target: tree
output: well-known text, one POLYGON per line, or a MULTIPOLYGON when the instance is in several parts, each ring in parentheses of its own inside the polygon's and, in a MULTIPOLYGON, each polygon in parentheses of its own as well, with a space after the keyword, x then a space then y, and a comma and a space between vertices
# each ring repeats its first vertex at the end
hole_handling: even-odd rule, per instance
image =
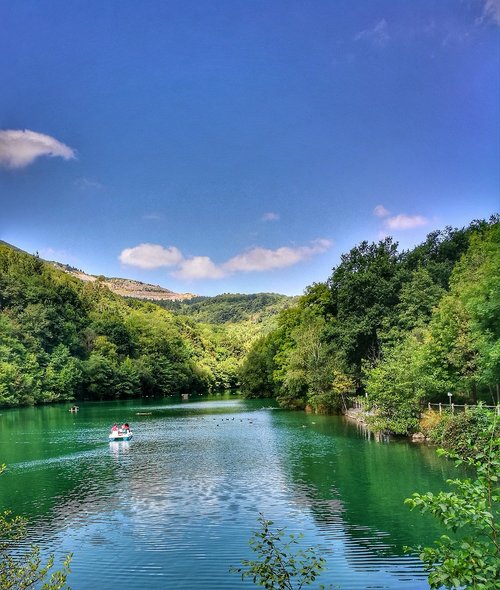
POLYGON ((291 550, 291 546, 297 546, 300 536, 289 534, 286 538, 284 529, 271 530, 273 522, 265 519, 261 513, 258 519, 261 529, 254 532, 250 542, 251 549, 258 555, 256 560, 242 560, 242 567, 232 567, 230 571, 241 575, 242 580, 251 578, 254 584, 261 586, 269 590, 298 590, 312 583, 325 567, 325 560, 317 555, 317 549, 310 547, 304 550, 300 549, 295 552, 291 550))
POLYGON ((384 358, 374 366, 365 369, 365 386, 370 406, 374 412, 369 419, 370 424, 375 430, 391 432, 397 434, 406 434, 417 427, 420 413, 420 402, 424 395, 425 387, 420 378, 422 332, 416 329, 411 333, 400 343, 386 351, 384 358))
POLYGON ((276 391, 276 386, 273 376, 276 365, 274 359, 277 349, 277 343, 273 333, 259 338, 254 344, 245 359, 239 372, 239 376, 243 393, 247 397, 272 397, 276 391))
POLYGON ((470 319, 470 334, 478 352, 477 367, 477 384, 496 390, 497 401, 500 397, 499 387, 500 381, 500 223, 495 223, 479 234, 472 236, 469 249, 458 264, 452 278, 452 289, 456 296, 462 303, 470 319))
POLYGON ((339 368, 334 368, 333 370, 332 393, 335 399, 340 400, 343 409, 347 410, 347 398, 355 394, 357 389, 356 382, 353 377, 344 372, 339 368))
POLYGON ((119 364, 117 370, 115 388, 117 397, 132 397, 140 391, 140 378, 135 361, 127 357, 119 364))
POLYGON ((70 355, 68 348, 63 344, 59 344, 51 353, 48 364, 45 369, 43 384, 43 395, 44 401, 49 401, 70 400, 74 398, 82 377, 82 373, 78 365, 78 361, 70 355))
POLYGON ((329 325, 328 338, 346 365, 353 368, 356 377, 360 377, 362 361, 368 358, 374 359, 379 356, 381 335, 385 325, 394 323, 390 318, 394 317, 401 284, 401 274, 399 268, 400 256, 397 251, 397 245, 390 237, 378 243, 363 242, 346 254, 342 255, 340 265, 335 268, 328 282, 332 300, 331 311, 335 318, 329 325))
POLYGON ((432 314, 433 308, 438 305, 440 300, 445 293, 444 289, 434 282, 430 274, 427 269, 421 267, 412 273, 409 280, 403 284, 400 292, 399 301, 396 307, 397 316, 396 321, 397 330, 404 332, 410 331, 417 326, 423 326, 428 322, 432 314))
POLYGON ((462 256, 468 249, 471 238, 480 235, 490 227, 498 224, 500 219, 499 215, 493 215, 487 220, 473 220, 468 227, 459 229, 448 226, 442 230, 437 230, 430 233, 424 242, 412 250, 404 253, 402 257, 402 262, 405 268, 411 272, 419 268, 426 268, 432 277, 433 281, 444 289, 448 289, 450 277, 455 266, 462 256))
POLYGON ((480 390, 497 389, 500 378, 500 223, 496 223, 471 237, 469 248, 456 266, 451 276, 449 292, 434 310, 428 328, 428 336, 425 346, 426 361, 422 367, 425 372, 438 375, 441 383, 441 392, 451 390, 475 402, 480 390))
POLYGON ((117 366, 113 361, 99 352, 93 352, 90 356, 88 360, 82 363, 83 375, 84 375, 83 382, 85 386, 85 390, 89 393, 92 399, 101 400, 115 397, 115 390, 117 374, 117 366))
POLYGON ((338 409, 339 400, 332 397, 332 384, 334 373, 335 356, 329 344, 325 341, 324 334, 326 322, 322 316, 314 314, 308 309, 302 312, 302 321, 290 334, 292 345, 288 350, 286 357, 282 354, 282 371, 284 375, 279 393, 277 397, 278 401, 287 407, 297 407, 309 405, 317 412, 324 413, 338 409))
POLYGON ((414 493, 412 497, 405 500, 410 509, 417 509, 423 513, 428 512, 438 519, 448 530, 462 533, 454 538, 444 534, 432 547, 415 547, 407 550, 417 552, 426 569, 430 586, 432 590, 444 587, 448 589, 473 588, 477 590, 497 590, 500 577, 500 533, 499 524, 500 489, 499 485, 500 461, 500 441, 494 420, 489 429, 489 440, 486 448, 481 449, 474 445, 474 441, 470 440, 470 448, 474 449, 473 455, 464 460, 457 455, 446 451, 440 453, 455 459, 457 467, 463 463, 475 471, 475 478, 457 479, 447 481, 456 491, 424 494, 414 493))
MULTIPOLYGON (((42 561, 40 547, 32 546, 28 549, 20 549, 18 544, 26 538, 26 520, 19 517, 12 517, 9 512, 5 512, 0 515, 0 590, 29 590, 41 587, 45 590, 70 590, 65 581, 70 572, 71 554, 66 557, 60 570, 53 570, 55 560, 52 554, 44 565, 42 561)), ((0 475, 6 469, 4 464, 0 468, 0 475)))

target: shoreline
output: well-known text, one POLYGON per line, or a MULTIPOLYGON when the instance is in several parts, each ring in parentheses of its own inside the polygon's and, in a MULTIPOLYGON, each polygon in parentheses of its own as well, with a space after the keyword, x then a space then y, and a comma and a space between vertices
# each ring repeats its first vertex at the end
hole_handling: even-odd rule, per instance
POLYGON ((400 438, 400 439, 404 438, 413 443, 430 443, 429 439, 421 432, 417 432, 404 436, 399 436, 391 434, 385 434, 371 430, 366 420, 367 413, 361 408, 354 408, 354 407, 346 410, 343 415, 346 419, 359 425, 364 428, 377 439, 389 440, 392 438, 396 439, 400 438))

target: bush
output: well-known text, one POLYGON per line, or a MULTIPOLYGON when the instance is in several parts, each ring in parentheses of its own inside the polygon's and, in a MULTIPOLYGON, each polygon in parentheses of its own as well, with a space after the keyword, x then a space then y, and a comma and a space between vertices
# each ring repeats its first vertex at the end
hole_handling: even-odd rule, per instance
MULTIPOLYGON (((488 444, 487 434, 490 430, 495 420, 494 412, 489 411, 480 405, 476 407, 463 412, 451 414, 447 412, 440 415, 441 419, 432 427, 429 433, 429 437, 431 441, 441 446, 445 449, 457 453, 460 457, 465 458, 473 456, 488 444)), ((494 428, 498 434, 498 425, 494 428)))
MULTIPOLYGON (((14 517, 7 511, 0 514, 0 590, 33 590, 38 587, 44 590, 70 590, 66 583, 67 576, 70 572, 71 554, 67 556, 59 570, 54 570, 55 561, 53 554, 49 557, 45 565, 42 562, 41 551, 38 546, 27 547, 24 543, 27 535, 26 528, 27 523, 25 519, 20 517, 14 517)), ((0 465, 0 476, 5 469, 5 465, 0 465)))
MULTIPOLYGON (((241 575, 242 580, 250 578, 255 585, 261 586, 269 590, 299 590, 312 583, 325 567, 325 560, 319 556, 316 549, 311 547, 304 550, 300 549, 293 551, 290 546, 297 546, 301 536, 286 534, 284 529, 271 530, 273 522, 265 519, 261 513, 258 520, 261 528, 254 533, 250 541, 251 548, 258 555, 256 560, 242 560, 242 568, 231 567, 230 571, 241 575)), ((325 587, 320 585, 321 590, 325 587)))
MULTIPOLYGON (((496 423, 493 419, 474 443, 475 448, 467 449, 468 456, 464 461, 455 453, 440 451, 456 461, 457 466, 464 464, 476 473, 474 478, 447 480, 454 490, 447 492, 416 494, 404 501, 410 508, 429 513, 439 520, 454 536, 443 535, 430 547, 415 547, 406 549, 417 553, 424 564, 431 590, 471 588, 478 590, 497 590, 500 573, 499 519, 500 495, 498 475, 500 468, 500 439, 497 435, 496 423)), ((464 442, 459 435, 459 425, 465 425, 470 431, 464 435, 470 435, 484 415, 482 408, 471 416, 464 413, 443 419, 447 424, 446 428, 455 438, 455 443, 460 445, 464 442)))
POLYGON ((437 432, 438 427, 439 428, 442 421, 443 414, 440 413, 431 409, 423 411, 420 421, 420 429, 423 434, 428 437, 431 437, 433 432, 437 432))

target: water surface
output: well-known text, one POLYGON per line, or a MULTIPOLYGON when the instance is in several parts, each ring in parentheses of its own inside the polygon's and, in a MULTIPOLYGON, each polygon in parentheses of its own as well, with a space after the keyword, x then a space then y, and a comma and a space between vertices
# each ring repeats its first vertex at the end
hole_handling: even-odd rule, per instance
POLYGON ((445 479, 453 475, 453 467, 429 448, 404 442, 380 443, 367 438, 363 431, 340 417, 314 416, 271 408, 269 402, 242 400, 231 396, 185 401, 134 400, 129 402, 81 403, 79 414, 69 414, 67 405, 0 411, 0 461, 9 465, 0 482, 0 507, 29 517, 31 539, 59 556, 74 551, 70 584, 74 590, 105 588, 116 581, 138 590, 179 588, 213 590, 250 587, 227 569, 252 555, 247 544, 259 513, 294 532, 304 532, 303 546, 318 545, 329 565, 319 581, 346 589, 428 589, 420 562, 403 552, 403 545, 430 544, 441 532, 432 520, 410 512, 402 502, 411 492, 443 489, 445 479), (108 427, 114 422, 130 422, 135 436, 131 442, 107 443, 108 427))

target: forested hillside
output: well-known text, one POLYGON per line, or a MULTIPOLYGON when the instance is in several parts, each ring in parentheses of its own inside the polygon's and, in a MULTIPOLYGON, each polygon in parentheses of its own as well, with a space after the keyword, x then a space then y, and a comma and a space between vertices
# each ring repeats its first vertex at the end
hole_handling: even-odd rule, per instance
POLYGON ((2 243, 0 247, 0 405, 30 404, 75 399, 110 399, 145 395, 152 396, 217 390, 237 387, 239 366, 252 341, 263 330, 265 324, 248 321, 220 326, 202 325, 189 318, 178 317, 154 304, 123 298, 112 293, 101 280, 83 282, 36 257, 2 243))
POLYGON ((401 252, 391 238, 372 244, 363 242, 344 255, 326 282, 310 286, 296 307, 281 312, 276 330, 256 341, 244 363, 241 374, 242 386, 247 396, 275 396, 284 407, 299 408, 309 407, 318 412, 336 411, 345 405, 347 398, 359 395, 365 396, 375 427, 402 434, 416 427, 421 405, 428 401, 448 401, 447 392, 452 393, 456 402, 472 402, 481 399, 494 403, 498 402, 500 375, 500 224, 497 216, 487 221, 478 221, 463 229, 447 229, 430 233, 425 242, 411 250, 401 252))
POLYGON ((184 301, 166 301, 158 303, 163 307, 170 310, 179 315, 186 315, 200 322, 212 324, 219 324, 234 323, 244 321, 251 321, 255 323, 264 323, 280 311, 294 305, 298 298, 272 293, 258 293, 256 294, 223 294, 212 297, 197 297, 184 301))
POLYGON ((43 260, 0 243, 0 404, 15 405, 75 399, 108 399, 147 395, 165 395, 242 387, 247 396, 273 396, 285 407, 327 412, 340 410, 352 396, 363 396, 377 428, 403 433, 415 427, 421 406, 428 401, 448 401, 448 391, 456 402, 498 401, 500 376, 500 223, 497 217, 472 223, 469 227, 432 232, 424 243, 409 251, 400 251, 391 237, 377 243, 363 242, 344 255, 326 282, 310 285, 303 296, 295 299, 275 294, 227 295, 181 302, 162 302, 162 306, 119 296, 111 292, 102 281, 84 282, 63 272, 43 260))

